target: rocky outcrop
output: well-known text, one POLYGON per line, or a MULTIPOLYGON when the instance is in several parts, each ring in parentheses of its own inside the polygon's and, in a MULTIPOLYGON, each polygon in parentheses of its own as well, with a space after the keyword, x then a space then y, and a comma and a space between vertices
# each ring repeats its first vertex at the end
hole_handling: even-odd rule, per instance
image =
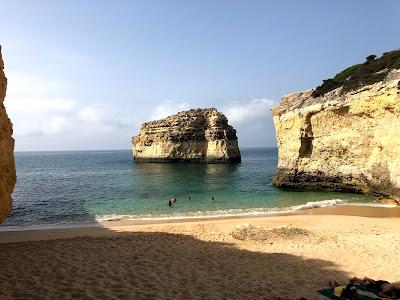
POLYGON ((276 173, 273 179, 273 184, 280 187, 322 189, 367 193, 391 199, 399 203, 400 195, 400 70, 396 69, 389 70, 385 69, 386 75, 381 81, 344 91, 342 87, 316 95, 315 90, 310 90, 285 96, 280 103, 272 111, 276 130, 276 134, 279 151, 279 161, 276 173))
POLYGON ((187 162, 210 163, 217 163, 240 162, 241 158, 235 129, 229 125, 226 117, 215 109, 211 108, 209 109, 194 109, 176 114, 163 119, 144 123, 141 128, 139 135, 132 138, 134 159, 140 162, 187 162))
POLYGON ((6 95, 7 80, 3 71, 4 65, 1 54, 1 45, 0 47, 0 223, 2 223, 11 211, 12 200, 11 195, 13 191, 16 180, 16 175, 13 150, 14 152, 14 141, 12 137, 12 124, 7 116, 3 101, 6 95))

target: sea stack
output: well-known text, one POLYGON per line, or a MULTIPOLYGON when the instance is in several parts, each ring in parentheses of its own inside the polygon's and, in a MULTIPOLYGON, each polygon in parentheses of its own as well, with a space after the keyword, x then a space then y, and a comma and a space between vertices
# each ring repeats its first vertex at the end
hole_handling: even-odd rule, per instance
POLYGON ((14 158, 14 140, 12 137, 13 130, 12 125, 7 115, 4 104, 4 100, 6 95, 7 81, 4 72, 4 65, 1 53, 1 45, 0 48, 0 223, 2 223, 11 211, 12 199, 11 195, 13 191, 16 181, 16 174, 14 158))
POLYGON ((279 162, 273 181, 274 185, 280 187, 319 189, 367 193, 394 200, 399 205, 400 197, 400 50, 385 53, 378 59, 371 54, 365 63, 353 66, 336 75, 333 79, 324 80, 322 85, 314 89, 284 96, 282 100, 272 111, 276 132, 279 155, 279 162))
POLYGON ((238 145, 238 140, 236 134, 236 130, 228 124, 228 119, 214 108, 206 109, 193 109, 175 114, 164 119, 147 122, 142 125, 139 135, 132 138, 134 160, 137 162, 184 162, 207 163, 237 163, 241 161, 241 157, 238 145))

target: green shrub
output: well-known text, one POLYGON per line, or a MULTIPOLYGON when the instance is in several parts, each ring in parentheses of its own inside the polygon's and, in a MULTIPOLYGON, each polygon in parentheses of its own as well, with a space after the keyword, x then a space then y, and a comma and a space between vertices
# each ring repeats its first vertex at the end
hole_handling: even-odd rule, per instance
POLYGON ((317 97, 321 96, 339 87, 342 87, 342 93, 357 89, 383 80, 387 75, 390 70, 396 69, 400 69, 400 50, 397 50, 389 52, 385 52, 382 56, 378 58, 374 55, 368 56, 363 64, 358 64, 350 67, 339 73, 332 79, 323 80, 323 84, 319 86, 313 91, 312 96, 317 97))

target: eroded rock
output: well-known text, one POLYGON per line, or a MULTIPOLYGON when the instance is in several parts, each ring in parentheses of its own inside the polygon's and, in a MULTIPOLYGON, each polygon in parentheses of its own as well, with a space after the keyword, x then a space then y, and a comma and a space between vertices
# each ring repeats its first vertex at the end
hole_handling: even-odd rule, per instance
POLYGON ((7 116, 4 104, 4 100, 6 95, 7 81, 4 72, 4 65, 1 53, 1 45, 0 48, 0 223, 2 223, 11 211, 12 199, 11 195, 13 191, 16 180, 16 175, 14 159, 14 140, 12 136, 13 131, 12 124, 7 116))
POLYGON ((187 162, 210 163, 217 163, 240 162, 241 158, 235 129, 229 125, 226 117, 215 109, 211 108, 209 109, 194 109, 176 114, 163 119, 149 122, 143 124, 139 135, 132 138, 134 159, 140 162, 187 162))
POLYGON ((281 187, 319 189, 368 193, 381 197, 390 198, 399 203, 400 197, 400 101, 399 88, 400 70, 394 68, 382 81, 347 92, 342 92, 342 88, 338 88, 319 97, 311 97, 313 90, 287 95, 282 100, 272 111, 276 130, 277 142, 279 150, 279 161, 276 173, 273 179, 273 185, 281 187))

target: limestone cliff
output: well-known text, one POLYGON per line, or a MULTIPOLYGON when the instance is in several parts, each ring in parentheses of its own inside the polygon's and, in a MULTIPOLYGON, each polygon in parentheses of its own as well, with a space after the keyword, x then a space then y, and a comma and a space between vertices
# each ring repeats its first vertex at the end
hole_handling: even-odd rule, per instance
POLYGON ((235 129, 229 125, 226 117, 215 109, 194 109, 176 114, 163 119, 149 122, 143 124, 139 135, 132 138, 133 148, 133 152, 135 161, 151 162, 187 162, 210 163, 217 163, 240 162, 241 158, 235 129))
POLYGON ((2 223, 11 211, 12 200, 11 195, 13 191, 16 180, 16 175, 13 150, 14 150, 14 141, 12 137, 12 125, 6 113, 3 101, 6 95, 7 80, 3 71, 4 65, 1 54, 1 45, 0 47, 0 223, 2 223))
MULTIPOLYGON (((355 81, 356 85, 349 83, 355 77, 348 77, 347 82, 350 88, 338 87, 329 88, 330 82, 325 81, 323 85, 315 89, 288 95, 272 110, 276 131, 277 141, 279 152, 279 161, 276 173, 273 179, 273 185, 282 187, 322 189, 368 193, 392 199, 399 203, 400 195, 400 70, 395 68, 391 69, 385 67, 381 72, 385 72, 385 76, 378 81, 374 78, 365 85, 359 78, 355 81)), ((381 76, 379 72, 373 74, 381 76)))

